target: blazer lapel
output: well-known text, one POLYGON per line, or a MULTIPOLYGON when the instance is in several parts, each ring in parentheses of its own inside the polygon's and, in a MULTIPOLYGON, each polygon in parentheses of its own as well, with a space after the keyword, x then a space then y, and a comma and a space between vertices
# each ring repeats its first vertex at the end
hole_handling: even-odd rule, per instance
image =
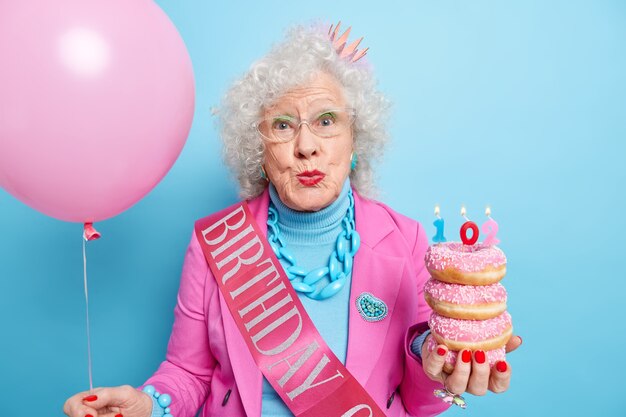
POLYGON ((366 218, 366 210, 371 216, 372 210, 367 210, 366 206, 372 203, 359 197, 355 191, 355 214, 356 228, 361 238, 361 246, 354 259, 349 311, 349 330, 346 366, 361 384, 365 385, 381 353, 392 318, 401 280, 397 279, 384 279, 388 277, 401 277, 404 269, 404 259, 380 252, 375 250, 376 245, 392 232, 394 227, 390 219, 385 217, 366 218), (356 307, 356 298, 366 292, 383 301, 387 307, 387 317, 380 321, 366 321, 359 313, 356 307))
POLYGON ((226 346, 230 360, 235 380, 245 411, 247 416, 260 416, 261 412, 261 404, 262 374, 258 368, 231 314, 221 293, 220 292, 221 311, 223 319, 226 346))

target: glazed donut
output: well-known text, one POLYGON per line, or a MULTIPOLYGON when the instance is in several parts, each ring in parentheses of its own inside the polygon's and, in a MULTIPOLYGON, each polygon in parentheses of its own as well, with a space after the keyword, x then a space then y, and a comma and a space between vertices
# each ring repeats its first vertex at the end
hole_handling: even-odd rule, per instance
POLYGON ((425 258, 427 269, 435 279, 452 284, 473 285, 489 285, 499 282, 506 273, 506 257, 502 251, 495 246, 480 243, 473 245, 465 245, 459 242, 447 242, 429 246, 425 258))
POLYGON ((510 314, 506 311, 496 317, 485 320, 465 320, 446 317, 433 312, 428 323, 432 334, 439 344, 444 344, 451 350, 459 351, 464 349, 489 351, 504 347, 512 335, 512 322, 510 314))
POLYGON ((499 283, 483 286, 478 286, 451 284, 434 279, 430 279, 425 285, 424 290, 424 296, 426 301, 433 310, 443 316, 460 319, 471 320, 482 320, 492 318, 498 316, 506 310, 507 293, 505 288, 499 283))
MULTIPOLYGON (((497 349, 485 351, 486 360, 491 368, 497 362, 506 360, 505 348, 503 347, 497 349)), ((445 360, 443 371, 447 373, 452 373, 457 360, 458 351, 448 350, 445 360)), ((430 337, 428 340, 427 348, 429 352, 434 351, 438 344, 434 337, 430 337)))

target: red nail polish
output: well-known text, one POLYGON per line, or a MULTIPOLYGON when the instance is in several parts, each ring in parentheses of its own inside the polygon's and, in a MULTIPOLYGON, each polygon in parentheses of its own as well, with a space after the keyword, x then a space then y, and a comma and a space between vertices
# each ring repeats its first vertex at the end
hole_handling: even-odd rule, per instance
POLYGON ((479 350, 474 352, 474 357, 477 363, 482 364, 484 363, 486 359, 485 352, 481 350, 479 350))
POLYGON ((97 395, 90 395, 83 398, 83 401, 92 402, 97 400, 98 399, 97 395))
POLYGON ((88 415, 85 415, 85 417, 94 417, 90 414, 86 414, 88 415))
POLYGON ((464 363, 469 363, 471 360, 471 352, 468 350, 464 350, 462 353, 462 358, 461 358, 464 363))
POLYGON ((446 354, 446 350, 443 348, 439 347, 437 350, 437 354, 440 356, 444 356, 446 354))
POLYGON ((122 417, 124 416, 120 413, 121 414, 116 414, 115 417, 122 417))
POLYGON ((506 372, 507 370, 507 366, 506 362, 502 361, 498 361, 496 364, 496 369, 500 372, 506 372))

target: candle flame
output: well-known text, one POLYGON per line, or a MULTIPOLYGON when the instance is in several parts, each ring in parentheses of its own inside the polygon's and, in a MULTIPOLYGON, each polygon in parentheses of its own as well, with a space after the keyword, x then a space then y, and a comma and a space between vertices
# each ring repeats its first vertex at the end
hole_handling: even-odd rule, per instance
POLYGON ((440 209, 439 205, 436 205, 434 209, 434 212, 435 216, 439 217, 440 213, 440 209))
POLYGON ((490 206, 487 206, 485 210, 485 215, 488 217, 490 217, 491 213, 491 209, 490 206))
POLYGON ((466 215, 466 210, 465 206, 462 206, 461 209, 461 216, 465 217, 466 215))

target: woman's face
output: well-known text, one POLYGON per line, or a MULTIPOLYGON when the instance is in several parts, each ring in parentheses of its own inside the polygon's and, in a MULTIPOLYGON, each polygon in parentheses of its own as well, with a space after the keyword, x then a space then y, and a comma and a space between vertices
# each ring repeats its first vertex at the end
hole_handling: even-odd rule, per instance
POLYGON ((352 125, 332 137, 318 137, 306 123, 301 124, 298 131, 297 119, 308 121, 321 131, 334 120, 336 114, 331 112, 326 115, 325 111, 346 109, 347 105, 340 85, 331 75, 319 71, 308 84, 290 90, 264 111, 264 122, 259 127, 262 134, 268 138, 278 130, 291 129, 295 136, 291 141, 283 142, 265 141, 264 156, 266 174, 277 190, 282 202, 292 209, 300 211, 317 211, 331 204, 339 195, 344 183, 350 172, 350 160, 353 147, 352 125), (288 119, 289 125, 282 122, 288 119))

